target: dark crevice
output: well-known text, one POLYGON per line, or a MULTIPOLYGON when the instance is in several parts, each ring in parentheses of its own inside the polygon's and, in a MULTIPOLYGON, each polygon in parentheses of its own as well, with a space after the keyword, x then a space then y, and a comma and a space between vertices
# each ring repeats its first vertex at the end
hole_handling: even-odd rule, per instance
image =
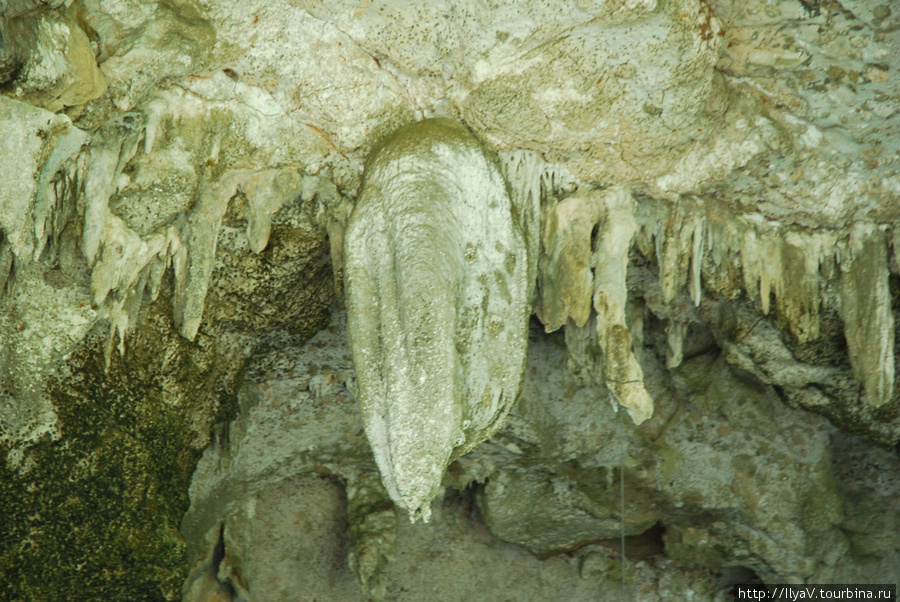
POLYGON ((724 567, 718 578, 718 590, 725 590, 726 596, 732 596, 736 599, 735 587, 738 585, 746 585, 757 586, 758 591, 766 591, 764 582, 754 570, 748 567, 742 566, 730 566, 724 567))
POLYGON ((213 551, 212 558, 212 573, 215 578, 233 599, 237 592, 229 581, 223 582, 219 581, 218 577, 221 565, 225 557, 225 537, 224 539, 225 526, 223 522, 220 527, 219 536, 213 551))
MULTIPOLYGON (((663 537, 666 530, 662 522, 658 522, 638 535, 625 536, 625 555, 630 562, 639 562, 657 555, 664 555, 664 546, 663 537)), ((617 537, 593 542, 615 552, 617 556, 621 554, 621 539, 617 537)))

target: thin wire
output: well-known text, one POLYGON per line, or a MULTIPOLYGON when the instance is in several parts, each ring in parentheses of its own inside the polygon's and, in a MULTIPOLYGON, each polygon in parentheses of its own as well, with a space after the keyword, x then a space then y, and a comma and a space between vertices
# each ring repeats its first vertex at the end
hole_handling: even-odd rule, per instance
POLYGON ((619 461, 620 475, 620 506, 621 528, 621 598, 623 601, 627 600, 625 572, 626 561, 625 550, 625 503, 624 474, 625 438, 624 440, 623 415, 624 409, 620 404, 618 408, 619 420, 619 426, 621 449, 619 461))

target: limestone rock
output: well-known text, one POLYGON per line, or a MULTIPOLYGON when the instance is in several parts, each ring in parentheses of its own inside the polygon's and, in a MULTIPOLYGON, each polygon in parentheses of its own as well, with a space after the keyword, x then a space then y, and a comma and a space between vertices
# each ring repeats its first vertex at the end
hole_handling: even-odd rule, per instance
MULTIPOLYGON (((308 522, 318 529, 317 548, 309 548, 308 559, 324 557, 350 542, 349 560, 335 558, 329 569, 330 588, 321 591, 322 598, 356 599, 348 588, 359 582, 361 599, 479 596, 500 586, 509 592, 549 599, 561 591, 578 601, 618 595, 620 584, 614 573, 622 570, 606 542, 543 560, 498 537, 483 524, 471 493, 450 491, 433 504, 434 514, 428 525, 403 521, 383 487, 363 431, 357 404, 350 393, 355 387, 343 312, 336 312, 332 323, 301 347, 274 347, 251 362, 239 396, 241 413, 204 453, 191 487, 191 506, 182 528, 191 548, 192 571, 185 584, 187 600, 233 588, 247 598, 299 588, 317 568, 299 570, 308 561, 288 552, 314 542, 292 522, 308 522), (609 558, 606 572, 583 572, 584 557, 594 554, 609 558), (317 514, 298 520, 299 497, 306 501, 302 508, 317 508, 317 514), (346 512, 347 527, 336 525, 331 518, 346 512), (346 483, 346 495, 333 495, 336 483, 346 483), (264 580, 277 574, 280 580, 274 584, 264 580), (264 536, 267 543, 253 543, 264 536)), ((560 440, 538 433, 561 459, 578 455, 584 436, 604 427, 592 410, 602 389, 589 387, 575 394, 581 415, 559 406, 560 422, 550 427, 564 436, 560 440), (580 419, 564 422, 565 415, 580 419)), ((685 571, 649 554, 626 569, 630 583, 650 584, 664 575, 690 589, 712 591, 715 587, 711 573, 696 566, 685 571)), ((572 383, 563 363, 533 359, 554 384, 572 383)), ((552 532, 540 523, 533 523, 534 537, 549 537, 552 532)), ((503 430, 537 427, 516 419, 503 430)), ((483 454, 469 455, 457 461, 467 467, 483 454)), ((537 410, 543 405, 540 397, 530 396, 525 400, 537 410)), ((578 532, 578 522, 567 524, 571 533, 578 532)), ((565 350, 557 347, 553 359, 561 357, 565 350)), ((663 600, 679 599, 674 590, 663 600)), ((596 450, 607 447, 597 438, 596 450)))
MULTIPOLYGON (((71 133, 74 140, 80 137, 76 129, 74 133, 70 119, 35 107, 30 104, 0 96, 0 137, 3 155, 10 161, 13 157, 18 168, 5 171, 3 177, 2 197, 0 197, 0 225, 7 243, 19 258, 28 259, 34 248, 31 212, 38 190, 39 177, 58 141, 71 133)), ((60 146, 66 150, 68 157, 79 148, 64 143, 60 146)), ((49 163, 49 167, 65 159, 61 158, 49 163)))
POLYGON ((634 537, 658 523, 664 525, 663 542, 668 555, 683 564, 696 562, 718 572, 729 563, 749 567, 768 580, 787 577, 808 578, 824 566, 853 566, 845 546, 839 551, 829 547, 839 535, 845 511, 828 447, 833 428, 823 419, 786 409, 771 389, 740 381, 713 351, 684 362, 667 384, 661 357, 644 363, 659 415, 639 426, 621 420, 593 386, 580 390, 561 386, 569 377, 559 368, 565 351, 558 340, 532 340, 529 371, 521 402, 491 443, 503 453, 483 447, 459 461, 464 471, 486 483, 478 498, 487 525, 500 537, 521 545, 542 556, 577 548, 598 540, 617 541, 623 525, 620 492, 624 493, 625 533, 634 537), (763 434, 749 425, 764 421, 771 427, 763 434), (619 490, 624 466, 624 490, 619 490), (700 522, 688 517, 704 515, 700 522), (783 520, 800 527, 787 527, 783 520))
POLYGON ((170 3, 154 3, 142 7, 128 3, 120 3, 111 10, 96 2, 84 2, 80 17, 93 30, 100 51, 98 61, 110 88, 110 99, 118 111, 128 111, 139 105, 163 78, 173 76, 183 77, 202 70, 207 55, 215 39, 215 29, 198 4, 189 0, 170 3))
MULTIPOLYGON (((199 592, 229 600, 242 587, 240 554, 256 584, 239 591, 265 597, 257 535, 297 508, 282 493, 298 486, 332 517, 318 547, 285 534, 283 550, 348 550, 354 561, 325 572, 342 596, 390 597, 476 598, 498 583, 508 595, 526 598, 615 599, 625 593, 643 599, 722 598, 737 579, 873 582, 896 574, 895 447, 900 440, 896 318, 900 300, 900 253, 898 92, 900 12, 887 0, 775 3, 765 0, 561 0, 557 2, 248 0, 240 3, 187 0, 0 0, 0 484, 0 580, 14 598, 176 599, 188 571, 199 592), (330 302, 345 291, 348 240, 371 224, 347 226, 363 182, 365 157, 395 130, 429 118, 448 118, 492 146, 525 254, 515 284, 536 312, 521 403, 493 436, 444 466, 490 429, 441 457, 430 480, 436 516, 428 527, 399 521, 364 437, 345 327, 322 331, 330 302), (625 477, 626 562, 614 535, 625 477), (249 518, 252 498, 276 511, 249 518), (634 422, 613 413, 617 403, 630 407, 634 422), (515 519, 522 507, 530 509, 526 528, 515 519)), ((490 359, 515 359, 519 344, 490 359)))
MULTIPOLYGON (((181 591, 186 556, 185 541, 176 528, 183 516, 189 477, 202 449, 209 443, 211 423, 224 420, 233 410, 234 387, 250 348, 264 346, 262 332, 276 340, 284 320, 290 323, 285 336, 303 339, 319 329, 333 290, 324 234, 315 222, 315 194, 305 202, 292 198, 276 210, 266 203, 271 229, 263 258, 276 255, 287 276, 269 272, 265 261, 247 261, 246 256, 260 257, 248 247, 248 216, 237 211, 226 220, 233 237, 220 247, 209 274, 213 296, 208 305, 212 316, 234 315, 234 305, 254 299, 256 337, 250 338, 245 321, 208 320, 190 343, 173 328, 172 312, 178 283, 158 254, 179 253, 169 246, 177 218, 143 238, 108 209, 93 271, 80 251, 77 238, 67 234, 82 177, 79 162, 66 159, 82 147, 61 140, 47 159, 40 180, 49 183, 34 203, 34 236, 44 249, 38 261, 30 252, 17 261, 5 296, 2 407, 4 506, 12 513, 3 526, 5 542, 38 542, 34 549, 12 544, 0 553, 0 570, 14 597, 65 597, 75 586, 90 596, 140 598, 148 593, 173 600, 181 591), (121 356, 109 353, 109 326, 91 305, 92 287, 94 300, 119 304, 130 318, 129 344, 121 356), (66 516, 49 525, 28 517, 28 507, 46 516, 66 516), (42 565, 45 577, 37 586, 28 576, 33 567, 42 565), (136 559, 132 569, 121 558, 136 559)), ((140 122, 124 129, 134 147, 125 154, 109 137, 97 136, 97 153, 109 143, 113 173, 144 147, 134 140, 143 130, 140 122)), ((251 198, 269 194, 284 200, 285 192, 263 172, 259 179, 272 189, 250 189, 251 198)))
POLYGON ((253 496, 271 484, 286 480, 302 480, 303 476, 336 474, 355 479, 362 468, 375 472, 355 401, 349 390, 355 388, 351 357, 346 339, 345 319, 339 313, 328 329, 321 330, 305 345, 285 345, 291 338, 274 339, 247 367, 245 381, 237 397, 239 408, 233 421, 220 427, 214 441, 199 462, 190 490, 191 505, 180 527, 189 544, 188 559, 193 581, 209 571, 213 551, 221 536, 221 526, 226 518, 249 503, 247 495, 253 496))
POLYGON ((644 385, 644 375, 633 348, 631 333, 626 322, 626 305, 627 299, 626 276, 629 252, 637 226, 630 203, 631 197, 627 191, 619 190, 605 196, 606 205, 598 236, 598 246, 594 256, 594 276, 593 305, 597 313, 597 334, 599 346, 605 357, 603 382, 613 394, 616 400, 628 410, 635 423, 639 424, 650 417, 653 412, 653 402, 644 385))
POLYGON ((96 313, 91 308, 80 267, 73 257, 75 234, 68 224, 76 212, 72 179, 68 175, 86 138, 85 133, 74 127, 66 116, 56 115, 23 102, 0 96, 0 151, 4 168, 0 177, 0 294, 5 306, 0 318, 0 395, 3 405, 0 441, 12 447, 12 463, 17 464, 22 459, 20 445, 28 445, 46 436, 55 437, 59 434, 56 412, 46 393, 45 372, 60 356, 70 352, 95 323, 96 313), (47 271, 31 262, 45 250, 49 238, 54 244, 48 254, 65 268, 47 271))
POLYGON ((593 225, 598 221, 599 209, 594 198, 577 196, 562 201, 549 211, 544 221, 544 251, 541 269, 541 303, 536 311, 549 332, 566 324, 570 318, 577 327, 583 327, 590 317, 593 286, 593 276, 590 263, 593 225))
POLYGON ((113 361, 107 372, 103 355, 104 333, 95 331, 80 342, 46 384, 46 395, 55 412, 57 436, 45 436, 22 452, 16 465, 8 457, 2 465, 3 488, 0 500, 8 516, 1 527, 5 544, 0 555, 0 568, 8 595, 15 598, 66 598, 75 588, 101 598, 152 596, 173 599, 180 594, 186 547, 177 527, 186 508, 186 492, 197 457, 209 441, 209 429, 215 416, 229 405, 241 356, 240 346, 231 341, 204 336, 192 346, 173 330, 169 313, 161 300, 145 309, 143 324, 133 333, 129 362, 113 361), (41 566, 42 580, 32 579, 35 566, 41 566))
POLYGON ((374 150, 367 163, 364 183, 347 232, 344 255, 350 341, 358 378, 361 409, 367 433, 389 495, 415 519, 420 513, 427 522, 430 500, 437 494, 446 466, 497 431, 519 395, 524 364, 528 315, 526 250, 524 240, 496 160, 466 129, 452 122, 434 120, 403 128, 374 150))
POLYGON ((286 600, 301 594, 319 600, 357 600, 359 595, 346 563, 349 541, 345 528, 347 518, 345 500, 342 489, 336 480, 325 477, 287 478, 273 484, 244 499, 239 507, 225 519, 222 529, 224 553, 216 573, 217 580, 229 583, 237 596, 247 599, 265 598, 286 600))
POLYGON ((850 257, 841 264, 842 270, 841 312, 844 323, 851 365, 857 379, 863 383, 870 404, 878 408, 894 399, 895 367, 894 344, 895 337, 894 316, 891 307, 887 261, 887 246, 883 232, 869 224, 856 224, 851 232, 847 251, 850 257))
MULTIPOLYGON (((17 32, 29 41, 28 57, 18 69, 18 73, 12 83, 16 97, 24 99, 37 106, 56 112, 67 107, 77 107, 102 96, 107 90, 106 76, 98 66, 94 51, 87 36, 72 13, 62 14, 51 10, 42 14, 34 21, 21 26, 17 32)), ((21 46, 25 40, 18 40, 21 46)))

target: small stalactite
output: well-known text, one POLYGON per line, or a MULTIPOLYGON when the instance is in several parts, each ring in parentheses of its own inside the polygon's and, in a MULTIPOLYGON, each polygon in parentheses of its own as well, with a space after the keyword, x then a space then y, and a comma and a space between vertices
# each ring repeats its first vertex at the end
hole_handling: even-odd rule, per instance
MULTIPOLYGON (((183 337, 194 341, 201 322, 207 292, 212 275, 218 238, 230 199, 240 192, 247 198, 249 207, 247 237, 251 251, 259 254, 268 243, 273 215, 286 203, 301 195, 306 177, 297 165, 288 165, 264 170, 232 169, 201 179, 194 193, 194 201, 189 209, 178 215, 168 224, 143 237, 108 208, 126 167, 139 153, 151 153, 171 107, 160 98, 148 103, 144 113, 131 112, 104 126, 89 140, 82 177, 76 171, 78 204, 85 208, 80 248, 92 269, 91 278, 92 301, 100 316, 111 323, 106 348, 107 367, 113 348, 124 354, 127 331, 135 325, 144 299, 156 300, 164 273, 171 267, 174 278, 173 321, 183 337)), ((37 241, 52 241, 60 236, 59 211, 66 208, 48 192, 36 206, 42 219, 36 220, 37 241)), ((69 146, 85 143, 75 140, 69 146)))
POLYGON ((633 340, 627 323, 626 314, 628 297, 626 279, 629 252, 638 229, 633 198, 628 190, 619 188, 605 192, 602 197, 602 215, 597 236, 598 244, 593 256, 594 274, 593 307, 597 313, 597 339, 605 360, 604 381, 617 402, 627 409, 633 421, 638 424, 650 418, 653 412, 653 401, 643 382, 643 370, 634 351, 633 340))
POLYGON ((879 407, 893 400, 895 369, 894 346, 895 333, 889 282, 887 243, 884 231, 873 224, 855 223, 851 229, 841 261, 841 302, 840 309, 852 367, 856 379, 863 383, 869 405, 879 407))

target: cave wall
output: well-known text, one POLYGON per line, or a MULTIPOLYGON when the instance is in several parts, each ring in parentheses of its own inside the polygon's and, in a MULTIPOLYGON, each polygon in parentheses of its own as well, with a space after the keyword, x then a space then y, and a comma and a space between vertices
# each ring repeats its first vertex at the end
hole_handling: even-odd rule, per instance
POLYGON ((53 599, 75 590, 84 599, 287 599, 299 586, 326 599, 472 597, 499 582, 511 594, 597 599, 627 589, 660 599, 712 598, 753 575, 770 582, 898 582, 899 413, 897 312, 900 307, 900 64, 900 10, 884 0, 533 2, 419 2, 8 0, 0 2, 0 471, 0 579, 7 599, 53 599), (363 429, 343 312, 345 235, 371 149, 397 128, 432 116, 454 119, 495 152, 527 244, 532 320, 523 393, 500 432, 449 466, 431 525, 409 525, 384 492, 363 429), (617 553, 624 527, 628 563, 617 553))

